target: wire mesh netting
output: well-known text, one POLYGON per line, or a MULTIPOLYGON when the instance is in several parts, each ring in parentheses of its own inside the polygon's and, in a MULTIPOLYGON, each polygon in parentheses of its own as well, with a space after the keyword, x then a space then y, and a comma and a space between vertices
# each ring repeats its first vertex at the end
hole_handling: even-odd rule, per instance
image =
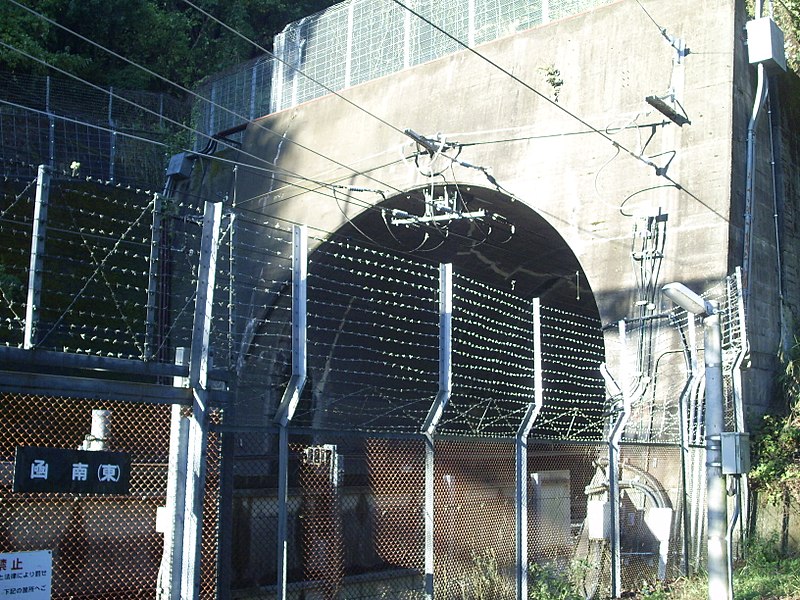
POLYGON ((582 440, 595 440, 600 438, 606 422, 605 390, 599 371, 600 364, 605 360, 604 345, 600 324, 596 319, 551 307, 543 306, 541 317, 542 371, 544 402, 540 415, 534 423, 531 436, 544 439, 550 438, 582 440))
POLYGON ((434 481, 434 548, 435 596, 449 599, 464 598, 514 598, 516 586, 514 566, 516 562, 515 533, 516 498, 515 489, 514 445, 510 443, 438 440, 435 446, 434 481))
MULTIPOLYGON (((424 451, 420 440, 363 439, 359 437, 315 436, 313 443, 307 435, 293 435, 290 443, 287 515, 287 548, 288 598, 301 598, 313 595, 325 598, 346 598, 402 597, 399 592, 421 590, 423 555, 423 523, 420 518, 423 495, 424 451)), ((240 434, 236 452, 234 486, 234 532, 232 564, 232 588, 234 597, 276 598, 279 502, 276 478, 276 437, 264 432, 240 434)))
MULTIPOLYGON (((274 55, 247 62, 204 83, 197 92, 200 97, 194 108, 195 121, 205 134, 212 135, 261 116, 291 107, 309 100, 387 75, 485 42, 609 3, 609 0, 548 0, 529 2, 518 0, 462 0, 445 4, 428 0, 407 3, 419 16, 396 4, 371 0, 349 0, 290 24, 274 40, 274 55)), ((205 137, 197 137, 197 147, 205 145, 205 137)))
POLYGON ((453 390, 438 430, 443 433, 488 436, 511 436, 518 429, 529 405, 534 402, 534 367, 533 302, 455 273, 453 285, 453 390))
MULTIPOLYGON (((425 520, 425 440, 314 434, 298 434, 291 436, 288 514, 288 598, 420 598, 424 596, 425 520)), ((433 451, 433 578, 436 598, 515 598, 517 497, 514 441, 439 439, 433 451)), ((530 593, 569 588, 587 598, 606 598, 610 592, 610 549, 608 522, 594 510, 598 504, 608 510, 608 448, 601 444, 533 442, 528 445, 526 467, 529 579, 530 593)), ((684 513, 692 520, 703 507, 684 502, 680 449, 674 446, 624 445, 619 479, 621 491, 620 550, 624 590, 640 589, 681 575, 684 557, 684 513)), ((265 453, 266 446, 277 442, 272 433, 242 433, 235 463, 233 570, 233 596, 239 598, 277 598, 276 554, 278 510, 275 452, 265 453)))
MULTIPOLYGON (((335 235, 313 236, 306 280, 307 379, 289 426, 289 492, 284 506, 278 497, 279 441, 272 423, 293 369, 292 329, 303 322, 293 303, 293 258, 299 255, 297 230, 232 207, 222 217, 209 340, 214 368, 228 371, 236 390, 210 436, 202 545, 202 595, 212 597, 223 578, 239 598, 274 598, 277 593, 278 522, 285 509, 289 598, 421 597, 429 577, 440 597, 515 597, 518 553, 516 538, 522 485, 528 495, 528 564, 531 580, 558 578, 593 598, 609 594, 610 540, 602 524, 608 505, 608 433, 615 414, 599 370, 608 356, 619 356, 619 373, 633 373, 636 386, 620 466, 622 584, 630 588, 677 575, 689 556, 694 561, 703 544, 683 547, 684 534, 703 535, 702 451, 690 446, 702 442, 703 400, 698 369, 701 326, 682 311, 629 320, 616 336, 594 316, 550 307, 455 272, 452 279, 452 390, 431 446, 419 433, 441 391, 442 299, 448 286, 442 266, 335 235), (518 476, 515 460, 523 418, 536 401, 536 379, 541 375, 542 408, 529 434, 526 469, 518 476), (426 522, 433 541, 426 557, 426 522), (434 501, 426 507, 426 486, 434 501)), ((203 218, 197 206, 173 204, 153 194, 93 182, 53 179, 42 265, 43 292, 36 329, 39 348, 124 358, 172 361, 174 348, 191 345, 203 218)), ((11 448, 25 444, 76 447, 80 441, 58 437, 85 435, 88 408, 109 408, 115 416, 114 447, 133 453, 137 485, 153 490, 119 499, 6 496, 14 509, 0 529, 11 550, 42 543, 58 549, 57 569, 86 570, 83 561, 109 541, 94 541, 94 528, 116 530, 103 519, 117 519, 134 536, 120 547, 143 549, 153 560, 133 565, 124 585, 152 591, 162 548, 159 536, 149 538, 154 512, 165 496, 167 411, 153 406, 8 395, 1 400, 11 448), (61 529, 26 541, 20 520, 39 511, 61 529), (141 460, 137 453, 153 436, 154 449, 141 460), (140 483, 138 473, 152 473, 150 483, 140 483)), ((35 179, 5 180, 0 226, 10 241, 3 251, 2 310, 5 345, 21 346, 33 234, 35 179)), ((744 343, 736 277, 708 294, 721 298, 730 428, 735 425, 735 361, 744 343)), ((100 593, 57 579, 65 594, 106 597, 124 583, 104 574, 95 584, 100 593)), ((132 597, 131 587, 119 587, 120 597, 132 597)))
POLYGON ((25 165, 46 164, 61 174, 77 171, 82 175, 124 184, 161 189, 168 153, 167 142, 188 118, 188 105, 169 95, 110 88, 96 88, 81 82, 47 76, 0 73, 0 87, 3 91, 0 101, 0 155, 5 163, 4 174, 25 175, 29 170, 25 165))
MULTIPOLYGON (((156 509, 165 503, 168 463, 170 407, 162 406, 3 394, 0 398, 0 528, 0 552, 49 550, 53 552, 52 598, 153 598, 163 551, 163 534, 156 532, 156 509), (62 493, 32 493, 12 492, 16 448, 23 446, 78 449, 90 433, 93 410, 107 410, 110 414, 110 433, 104 442, 106 450, 129 453, 131 461, 130 494, 105 496, 62 493)), ((216 597, 216 527, 210 527, 203 563, 202 588, 204 598, 216 597)), ((207 518, 215 523, 218 500, 212 476, 207 491, 207 518)), ((211 459, 208 472, 216 473, 216 463, 211 459)))
POLYGON ((417 431, 425 417, 435 394, 438 375, 438 268, 384 252, 337 240, 322 246, 310 256, 308 282, 308 402, 301 405, 296 416, 297 423, 331 428, 344 427, 368 431, 417 431))
MULTIPOLYGON (((140 190, 106 185, 100 182, 52 179, 43 194, 47 207, 46 218, 41 218, 38 252, 42 292, 36 304, 32 340, 35 347, 68 352, 141 359, 151 354, 166 362, 173 359, 172 348, 190 346, 200 229, 187 207, 180 207, 182 217, 164 210, 157 195, 140 190), (157 211, 164 226, 163 245, 153 261, 152 251, 154 215, 157 211), (155 328, 148 341, 148 322, 155 328), (166 286, 166 278, 173 278, 177 284, 166 286)), ((0 227, 7 242, 2 252, 2 270, 3 282, 0 308, 5 330, 4 343, 21 346, 23 339, 34 222, 34 203, 37 187, 35 178, 6 180, 0 200, 0 227)))

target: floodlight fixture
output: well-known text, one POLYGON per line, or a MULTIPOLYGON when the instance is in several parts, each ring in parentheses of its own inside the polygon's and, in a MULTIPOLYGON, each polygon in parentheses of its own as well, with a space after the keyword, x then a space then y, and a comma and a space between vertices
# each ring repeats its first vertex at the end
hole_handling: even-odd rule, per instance
POLYGON ((726 477, 722 469, 721 435, 725 430, 724 407, 722 335, 721 331, 720 314, 715 305, 704 299, 681 283, 673 282, 661 288, 665 296, 684 309, 702 318, 704 337, 705 387, 705 432, 706 464, 707 562, 709 598, 733 599, 733 590, 728 548, 727 495, 726 477))
POLYGON ((665 285, 662 289, 664 295, 677 305, 689 312, 698 316, 705 317, 714 314, 715 310, 713 305, 681 283, 674 282, 665 285))

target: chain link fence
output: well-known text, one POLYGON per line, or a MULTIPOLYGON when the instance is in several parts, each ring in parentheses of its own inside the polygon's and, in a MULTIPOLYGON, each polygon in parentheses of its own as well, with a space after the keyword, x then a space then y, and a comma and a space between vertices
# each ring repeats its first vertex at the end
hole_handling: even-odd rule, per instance
MULTIPOLYGON (((423 440, 312 433, 292 435, 288 541, 289 598, 423 598, 425 549, 425 444, 423 440)), ((434 474, 434 592, 436 598, 516 598, 516 517, 515 444, 511 441, 441 439, 436 442, 434 474)), ((606 598, 610 592, 610 548, 607 534, 590 522, 594 503, 608 504, 607 447, 603 444, 530 442, 527 451, 530 597, 543 590, 572 589, 588 598, 606 598)), ((621 485, 621 553, 624 590, 641 589, 683 574, 684 548, 684 498, 678 446, 628 444, 623 446, 621 485)), ((276 455, 236 454, 236 479, 232 593, 235 598, 275 598, 278 503, 274 474, 276 455)), ((241 438, 262 439, 265 434, 247 433, 241 438)))
MULTIPOLYGON (((156 531, 156 510, 165 503, 168 460, 170 406, 3 394, 0 401, 0 553, 45 550, 53 552, 52 598, 152 598, 162 557, 163 535, 156 531), (110 429, 104 444, 107 450, 129 453, 131 460, 130 494, 101 496, 62 493, 28 493, 12 492, 16 448, 22 446, 78 449, 91 432, 92 410, 105 410, 110 412, 110 429)), ((204 557, 203 598, 213 598, 216 592, 216 537, 213 525, 210 529, 204 557)), ((211 482, 207 489, 209 509, 218 502, 211 482)), ((216 511, 208 510, 211 526, 216 520, 216 511)), ((215 461, 210 462, 210 470, 215 471, 215 461)))
POLYGON ((46 164, 58 173, 86 176, 121 184, 158 190, 163 186, 165 168, 169 157, 175 150, 170 147, 189 119, 189 106, 170 95, 112 88, 100 88, 69 79, 44 76, 0 73, 0 158, 5 176, 27 176, 35 165, 46 164))
MULTIPOLYGON (((427 0, 406 3, 419 17, 397 4, 375 0, 348 0, 288 25, 274 40, 274 54, 249 61, 209 79, 198 88, 197 94, 204 99, 194 105, 194 122, 200 131, 208 135, 231 129, 259 117, 295 106, 306 101, 390 74, 462 50, 463 46, 425 21, 429 21, 470 47, 606 4, 610 0, 461 0, 444 4, 427 0)), ((196 139, 198 149, 206 144, 205 137, 196 139)))
MULTIPOLYGON (((36 323, 32 343, 40 349, 140 360, 147 358, 173 362, 175 347, 190 347, 200 236, 197 208, 162 200, 157 194, 139 189, 115 186, 106 182, 50 178, 44 194, 46 216, 40 216, 39 265, 41 296, 36 304, 36 323), (154 225, 163 240, 154 251, 154 225), (166 282, 170 277, 177 283, 170 286, 166 282)), ((38 182, 36 173, 26 178, 6 179, 0 186, 2 206, 0 210, 0 231, 7 241, 0 253, 0 316, 6 345, 21 346, 23 342, 32 247, 38 182)))
MULTIPOLYGON (((677 575, 701 561, 704 522, 703 415, 696 322, 677 310, 625 323, 625 343, 595 316, 540 305, 457 272, 452 276, 452 388, 432 439, 420 432, 441 389, 442 267, 337 235, 312 235, 306 282, 307 300, 308 377, 287 430, 287 498, 280 499, 281 436, 275 422, 296 358, 290 341, 301 314, 291 300, 299 238, 285 225, 233 207, 222 216, 209 340, 215 369, 224 370, 235 394, 213 414, 208 447, 201 549, 201 597, 213 597, 222 590, 237 598, 275 598, 281 595, 280 549, 286 546, 284 587, 288 598, 422 598, 427 590, 442 598, 516 597, 521 567, 528 575, 529 595, 537 585, 569 585, 591 598, 608 596, 613 548, 604 522, 610 506, 607 437, 615 414, 599 369, 608 356, 618 356, 617 373, 633 373, 643 389, 632 404, 619 463, 622 586, 627 590, 677 575), (540 354, 542 403, 524 447, 519 427, 536 401, 537 349, 540 354)), ((161 534, 154 532, 155 509, 164 503, 168 458, 169 410, 147 404, 6 394, 0 405, 5 432, 2 542, 6 550, 54 548, 54 597, 152 597, 163 549, 161 534), (114 418, 111 448, 131 453, 134 470, 131 496, 98 498, 69 495, 24 495, 10 493, 13 453, 18 445, 76 448, 87 433, 91 408, 109 409, 114 418)), ((145 192, 53 179, 43 259, 38 349, 172 363, 175 348, 191 345, 202 219, 198 206, 158 205, 159 197, 145 192), (153 223, 159 219, 163 244, 152 241, 153 223)), ((33 233, 35 180, 5 180, 0 225, 10 241, 3 255, 3 340, 7 346, 22 345, 33 233)), ((708 295, 722 302, 729 414, 736 415, 736 358, 745 342, 736 276, 708 295)))

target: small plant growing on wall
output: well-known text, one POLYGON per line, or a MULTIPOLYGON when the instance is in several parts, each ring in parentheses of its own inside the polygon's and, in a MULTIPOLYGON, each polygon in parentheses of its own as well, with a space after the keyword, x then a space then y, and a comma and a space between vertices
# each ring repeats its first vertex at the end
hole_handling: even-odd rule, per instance
POLYGON ((546 83, 552 88, 553 102, 558 102, 561 88, 564 84, 560 71, 556 66, 552 64, 545 67, 541 67, 540 69, 544 74, 546 83))

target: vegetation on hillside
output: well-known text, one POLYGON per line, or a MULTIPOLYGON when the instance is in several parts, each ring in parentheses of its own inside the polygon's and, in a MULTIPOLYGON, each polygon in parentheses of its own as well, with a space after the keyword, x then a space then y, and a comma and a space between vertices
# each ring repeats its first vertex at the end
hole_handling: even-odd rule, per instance
MULTIPOLYGON (((337 0, 140 0, 132 2, 128 0, 38 0, 10 0, 0 4, 0 70, 21 73, 46 73, 48 64, 66 70, 97 85, 156 91, 175 92, 168 84, 113 56, 96 45, 105 47, 185 87, 191 87, 207 76, 263 53, 259 46, 270 50, 273 36, 288 23, 332 5, 337 0), (83 36, 98 44, 93 45, 78 36, 83 36)), ((800 0, 774 0, 771 4, 773 16, 786 34, 787 63, 796 71, 800 68, 800 0)), ((754 0, 747 0, 752 15, 754 0)))
POLYGON ((171 86, 99 48, 104 47, 185 87, 191 87, 208 75, 263 53, 243 36, 270 50, 272 37, 288 23, 334 4, 336 0, 137 0, 39 0, 10 0, 0 4, 0 71, 19 73, 48 73, 45 63, 70 72, 97 85, 156 91, 175 92, 171 86), (92 40, 97 46, 85 41, 71 32, 92 40), (20 5, 30 6, 38 15, 24 9, 20 5), (214 17, 208 17, 194 5, 214 17), (226 28, 213 18, 230 27, 226 28), (37 61, 22 53, 36 57, 37 61))
POLYGON ((777 404, 786 408, 784 412, 766 414, 763 418, 763 423, 754 441, 754 462, 750 477, 751 486, 764 495, 775 504, 789 499, 800 500, 800 339, 796 334, 791 347, 782 359, 783 369, 778 378, 780 396, 777 404))

